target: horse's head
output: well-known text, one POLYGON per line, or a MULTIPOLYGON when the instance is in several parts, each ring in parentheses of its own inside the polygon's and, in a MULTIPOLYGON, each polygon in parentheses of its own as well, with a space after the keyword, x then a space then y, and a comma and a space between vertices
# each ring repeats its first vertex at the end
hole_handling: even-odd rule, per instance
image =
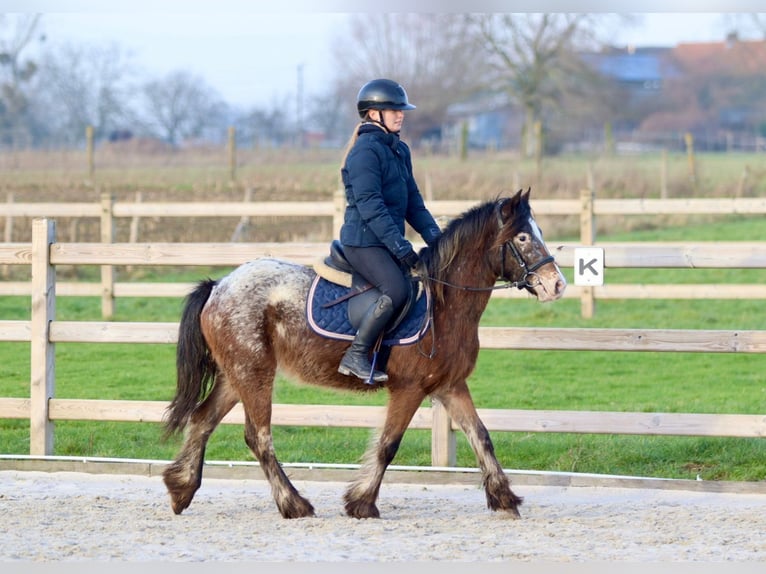
POLYGON ((497 221, 500 227, 492 252, 492 259, 498 277, 513 283, 535 295, 539 301, 544 302, 556 300, 563 296, 567 283, 543 239, 542 233, 533 216, 529 201, 530 190, 517 192, 513 197, 499 200, 496 204, 497 221))
POLYGON ((566 287, 566 281, 544 243, 541 232, 533 217, 529 203, 529 192, 518 191, 513 197, 488 201, 469 210, 449 223, 434 248, 428 248, 421 251, 421 260, 427 272, 425 278, 439 301, 443 301, 445 289, 455 289, 461 291, 488 292, 496 288, 494 284, 499 279, 507 281, 508 285, 526 289, 543 302, 559 299, 563 294, 566 287))

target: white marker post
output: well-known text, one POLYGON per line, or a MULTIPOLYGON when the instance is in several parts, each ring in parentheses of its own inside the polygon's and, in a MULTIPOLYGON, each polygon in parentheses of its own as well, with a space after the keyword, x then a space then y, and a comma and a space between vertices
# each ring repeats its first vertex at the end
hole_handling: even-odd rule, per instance
POLYGON ((574 248, 574 273, 575 285, 586 286, 600 286, 604 284, 604 252, 603 248, 587 247, 589 248, 574 248))

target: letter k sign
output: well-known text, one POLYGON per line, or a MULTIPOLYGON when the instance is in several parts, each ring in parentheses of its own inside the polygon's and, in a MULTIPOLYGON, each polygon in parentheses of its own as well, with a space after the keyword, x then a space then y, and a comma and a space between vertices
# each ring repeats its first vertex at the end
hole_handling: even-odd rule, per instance
POLYGON ((604 252, 603 248, 592 248, 575 248, 574 253, 574 276, 576 285, 588 286, 603 285, 604 281, 604 252))

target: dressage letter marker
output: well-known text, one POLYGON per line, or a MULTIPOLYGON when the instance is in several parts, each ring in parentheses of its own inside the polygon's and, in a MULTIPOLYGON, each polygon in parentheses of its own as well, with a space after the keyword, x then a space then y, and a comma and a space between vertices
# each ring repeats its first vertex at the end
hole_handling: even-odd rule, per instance
POLYGON ((604 281, 604 252, 603 248, 592 248, 574 248, 574 261, 575 285, 588 286, 603 285, 604 281))

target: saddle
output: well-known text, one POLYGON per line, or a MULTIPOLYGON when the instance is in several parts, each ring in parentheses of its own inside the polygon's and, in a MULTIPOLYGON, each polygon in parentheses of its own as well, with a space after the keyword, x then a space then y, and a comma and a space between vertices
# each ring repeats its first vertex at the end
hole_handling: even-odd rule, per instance
MULTIPOLYGON (((308 323, 314 332, 328 338, 352 341, 363 316, 369 308, 382 294, 354 270, 344 255, 342 245, 337 239, 332 241, 329 255, 314 263, 313 267, 317 274, 311 285, 307 299, 307 315, 308 323)), ((408 345, 416 342, 422 338, 430 325, 430 294, 421 288, 421 281, 417 278, 412 278, 410 282, 409 296, 402 308, 391 320, 384 331, 382 345, 408 345)))

